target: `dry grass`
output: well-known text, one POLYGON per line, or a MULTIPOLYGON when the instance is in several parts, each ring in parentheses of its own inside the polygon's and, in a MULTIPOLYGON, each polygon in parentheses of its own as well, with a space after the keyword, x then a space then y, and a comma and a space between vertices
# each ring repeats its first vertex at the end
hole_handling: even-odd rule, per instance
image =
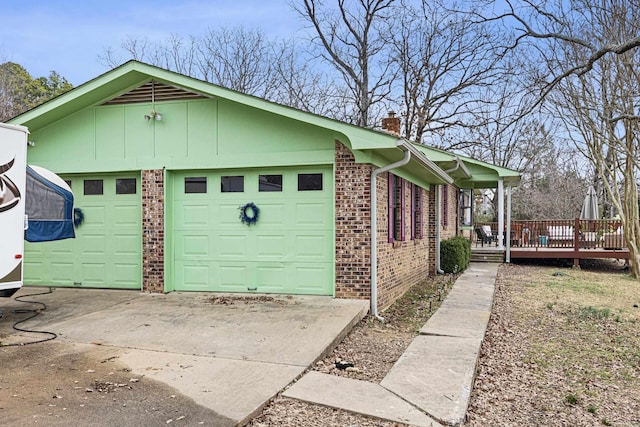
POLYGON ((477 426, 493 425, 516 426, 560 425, 584 426, 603 425, 640 426, 640 300, 640 283, 614 268, 605 271, 589 270, 573 270, 544 267, 506 265, 501 267, 498 279, 493 314, 483 347, 476 381, 468 414, 468 425, 477 426))

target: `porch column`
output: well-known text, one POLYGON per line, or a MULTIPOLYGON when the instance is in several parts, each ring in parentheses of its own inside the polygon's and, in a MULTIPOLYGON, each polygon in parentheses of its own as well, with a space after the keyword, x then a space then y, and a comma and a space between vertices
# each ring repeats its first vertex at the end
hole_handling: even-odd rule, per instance
POLYGON ((504 187, 504 183, 502 178, 498 182, 498 231, 497 229, 498 247, 500 249, 504 249, 504 187))

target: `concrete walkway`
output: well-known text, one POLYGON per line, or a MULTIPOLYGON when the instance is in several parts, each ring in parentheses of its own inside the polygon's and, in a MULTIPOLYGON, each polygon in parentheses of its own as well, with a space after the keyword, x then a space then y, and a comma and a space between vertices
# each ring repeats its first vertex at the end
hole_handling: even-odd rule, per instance
POLYGON ((460 425, 463 421, 469 402, 480 347, 486 330, 492 307, 498 264, 473 263, 457 280, 442 305, 423 327, 420 332, 381 383, 377 384, 329 375, 311 371, 284 392, 284 396, 322 405, 334 407, 392 421, 418 426, 460 425))

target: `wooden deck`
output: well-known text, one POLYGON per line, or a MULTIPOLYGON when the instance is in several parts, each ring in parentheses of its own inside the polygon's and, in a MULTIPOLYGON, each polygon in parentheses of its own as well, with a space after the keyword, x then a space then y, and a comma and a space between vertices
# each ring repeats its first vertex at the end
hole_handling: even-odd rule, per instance
MULTIPOLYGON (((610 258, 619 259, 629 259, 629 252, 626 246, 619 221, 607 220, 592 221, 588 220, 574 219, 570 220, 538 221, 512 221, 509 238, 510 242, 510 259, 573 259, 574 265, 578 265, 580 259, 610 258)), ((472 252, 492 251, 496 249, 496 243, 482 246, 474 240, 472 244, 472 252)), ((495 233, 495 224, 490 224, 495 233)))

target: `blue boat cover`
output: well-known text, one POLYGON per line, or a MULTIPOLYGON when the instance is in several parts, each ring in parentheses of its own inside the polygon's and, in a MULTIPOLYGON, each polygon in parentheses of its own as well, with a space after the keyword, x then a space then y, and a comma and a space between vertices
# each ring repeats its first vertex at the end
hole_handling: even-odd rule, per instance
POLYGON ((40 242, 66 239, 75 237, 73 218, 73 194, 65 183, 53 173, 42 168, 35 169, 28 165, 27 166, 25 200, 25 210, 28 221, 28 227, 25 231, 25 239, 30 242, 40 242), (53 182, 52 178, 58 181, 58 183, 53 182))

